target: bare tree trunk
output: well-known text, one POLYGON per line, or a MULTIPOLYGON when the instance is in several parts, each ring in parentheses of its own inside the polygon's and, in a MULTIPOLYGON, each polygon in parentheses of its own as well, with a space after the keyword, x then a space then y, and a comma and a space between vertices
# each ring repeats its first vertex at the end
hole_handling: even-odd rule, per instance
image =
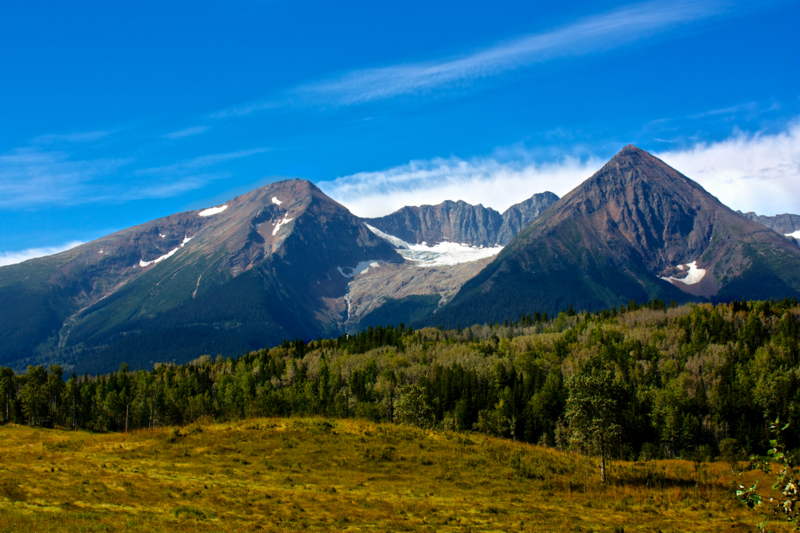
POLYGON ((129 406, 130 405, 126 404, 126 409, 125 428, 125 432, 127 435, 128 431, 128 420, 129 410, 129 406))
POLYGON ((601 483, 605 483, 606 479, 605 472, 605 456, 604 452, 601 452, 601 464, 600 471, 601 483))
POLYGON ((601 482, 605 484, 606 478, 605 466, 606 453, 606 449, 605 444, 601 439, 600 448, 600 457, 601 461, 600 466, 600 472, 601 482))

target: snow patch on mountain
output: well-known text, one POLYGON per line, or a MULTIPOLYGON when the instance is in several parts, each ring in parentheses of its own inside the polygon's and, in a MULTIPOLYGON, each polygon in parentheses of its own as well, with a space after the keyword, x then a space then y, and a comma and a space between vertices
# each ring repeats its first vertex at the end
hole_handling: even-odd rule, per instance
POLYGON ((785 236, 793 238, 798 240, 799 242, 800 240, 800 230, 797 230, 796 232, 790 233, 785 234, 785 236))
POLYGON ((272 234, 273 236, 277 235, 278 232, 282 226, 287 224, 291 221, 295 219, 291 218, 288 218, 288 213, 284 215, 284 219, 280 221, 277 222, 273 230, 272 234))
POLYGON ((272 203, 277 205, 281 205, 283 202, 280 200, 276 198, 278 197, 273 197, 272 199, 272 203))
POLYGON ((431 246, 424 242, 420 244, 411 244, 391 235, 385 233, 367 224, 368 229, 396 247, 398 253, 408 261, 415 262, 416 266, 425 267, 445 266, 474 261, 497 255, 503 248, 502 246, 486 247, 477 247, 462 243, 441 242, 431 246))
POLYGON ((410 245, 410 250, 398 250, 399 254, 407 260, 417 263, 417 266, 428 267, 451 265, 479 260, 497 255, 503 248, 502 246, 488 247, 476 247, 463 244, 448 242, 444 241, 429 247, 426 242, 410 245))
POLYGON ((682 279, 675 278, 671 276, 669 277, 660 277, 664 280, 674 284, 674 281, 678 281, 688 285, 692 285, 700 282, 704 277, 706 273, 706 269, 701 269, 697 267, 697 262, 696 260, 692 262, 684 265, 677 265, 678 270, 683 270, 685 266, 690 268, 686 277, 682 279))
POLYGON ((337 268, 341 275, 347 278, 353 278, 359 274, 367 272, 371 268, 379 268, 381 261, 377 260, 369 260, 360 262, 354 267, 346 267, 342 268, 337 266, 337 268))
POLYGON ((406 242, 401 239, 385 233, 378 229, 368 224, 364 225, 373 233, 379 237, 387 241, 397 248, 400 249, 409 249, 410 247, 409 243, 406 242))
POLYGON ((207 217, 215 215, 223 212, 228 208, 227 204, 218 207, 214 207, 206 209, 198 213, 198 216, 203 217, 207 217))
POLYGON ((151 261, 140 260, 139 265, 140 267, 144 268, 153 264, 157 264, 173 255, 181 248, 193 238, 189 237, 185 237, 181 244, 177 247, 166 254, 159 257, 151 261))

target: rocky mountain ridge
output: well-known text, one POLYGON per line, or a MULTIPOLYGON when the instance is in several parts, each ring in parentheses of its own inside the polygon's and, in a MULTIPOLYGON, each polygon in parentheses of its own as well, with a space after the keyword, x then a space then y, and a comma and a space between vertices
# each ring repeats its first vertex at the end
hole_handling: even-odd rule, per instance
POLYGON ((474 246, 492 247, 506 245, 517 233, 536 219, 559 198, 552 192, 536 193, 530 198, 512 206, 501 214, 496 210, 479 205, 472 205, 462 201, 446 201, 436 205, 407 206, 383 217, 365 219, 367 223, 385 233, 411 243, 426 243, 430 245, 442 242, 462 243, 474 246))
POLYGON ((781 214, 773 216, 758 215, 754 212, 743 213, 740 211, 736 211, 751 220, 756 222, 785 236, 793 239, 800 244, 800 215, 790 214, 781 214))

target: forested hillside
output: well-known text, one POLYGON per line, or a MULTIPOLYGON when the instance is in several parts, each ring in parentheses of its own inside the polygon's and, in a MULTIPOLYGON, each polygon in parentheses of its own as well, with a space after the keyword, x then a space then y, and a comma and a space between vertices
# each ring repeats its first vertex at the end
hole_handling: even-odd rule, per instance
MULTIPOLYGON (((353 417, 479 432, 563 448, 581 441, 568 407, 582 393, 581 384, 602 374, 608 378, 599 393, 608 407, 607 420, 620 429, 613 438, 613 455, 620 458, 686 457, 702 458, 760 452, 768 448, 767 418, 791 422, 791 427, 800 427, 800 325, 800 308, 796 300, 679 306, 655 300, 640 308, 635 302, 624 308, 576 315, 571 309, 553 318, 534 313, 514 321, 454 330, 371 327, 362 334, 309 342, 295 341, 230 359, 205 355, 186 365, 158 365, 151 371, 129 372, 127 365, 111 375, 62 379, 60 367, 29 367, 25 375, 16 375, 8 368, 0 368, 2 422, 106 431, 185 424, 207 416, 228 420, 267 416, 319 415, 342 418, 353 417)), ((787 434, 790 448, 800 446, 797 430, 787 434)))

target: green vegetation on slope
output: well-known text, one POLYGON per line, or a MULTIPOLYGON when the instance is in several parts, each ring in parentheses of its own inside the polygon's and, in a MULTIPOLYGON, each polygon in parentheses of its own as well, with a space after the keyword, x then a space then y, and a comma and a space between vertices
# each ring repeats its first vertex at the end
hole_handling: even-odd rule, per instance
MULTIPOLYGON (((598 368, 614 377, 614 396, 607 399, 614 407, 620 426, 617 438, 606 446, 611 456, 627 458, 680 457, 704 458, 766 451, 769 439, 764 418, 785 420, 800 428, 800 322, 796 300, 670 307, 657 300, 640 310, 633 301, 628 308, 581 315, 562 313, 555 319, 527 315, 517 322, 446 331, 436 329, 372 328, 358 335, 305 343, 297 341, 247 354, 238 359, 204 356, 186 365, 160 364, 152 371, 129 372, 127 366, 107 376, 60 379, 61 368, 30 367, 24 376, 0 368, 1 421, 107 431, 187 424, 206 416, 229 420, 264 416, 306 416, 357 417, 380 421, 396 421, 397 406, 413 396, 424 416, 413 415, 418 425, 482 433, 563 448, 576 443, 587 449, 591 438, 579 443, 579 431, 568 424, 567 407, 576 390, 569 383, 598 368)), ((792 449, 800 444, 800 436, 795 433, 788 444, 792 449)))

